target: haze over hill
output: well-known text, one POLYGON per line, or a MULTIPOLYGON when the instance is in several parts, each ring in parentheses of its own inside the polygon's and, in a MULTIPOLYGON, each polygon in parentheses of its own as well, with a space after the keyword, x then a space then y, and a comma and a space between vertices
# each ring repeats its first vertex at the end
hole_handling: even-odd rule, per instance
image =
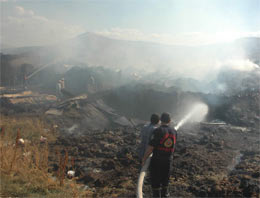
POLYGON ((23 55, 21 61, 16 60, 13 64, 18 64, 27 63, 36 66, 41 66, 53 61, 60 62, 67 64, 69 63, 73 65, 81 63, 91 66, 103 66, 115 69, 119 69, 128 70, 132 72, 146 73, 155 71, 169 75, 187 77, 191 77, 197 79, 209 78, 211 76, 215 76, 223 65, 241 69, 241 65, 248 69, 257 67, 260 63, 260 59, 258 55, 260 52, 260 38, 243 38, 231 43, 195 46, 195 47, 167 45, 149 42, 120 40, 108 38, 94 33, 84 33, 82 35, 55 45, 34 47, 4 49, 1 51, 5 54, 16 54, 23 55))

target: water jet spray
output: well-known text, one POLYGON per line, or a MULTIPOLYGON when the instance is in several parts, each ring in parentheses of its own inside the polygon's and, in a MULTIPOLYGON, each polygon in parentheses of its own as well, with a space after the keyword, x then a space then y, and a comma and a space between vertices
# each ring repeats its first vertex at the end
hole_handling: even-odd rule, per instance
POLYGON ((49 63, 42 66, 38 69, 26 77, 26 80, 30 79, 32 77, 39 72, 48 67, 58 62, 58 59, 55 60, 49 63))
MULTIPOLYGON (((190 112, 181 120, 180 120, 178 124, 174 127, 176 131, 186 123, 186 122, 190 121, 194 121, 198 122, 202 121, 207 114, 208 112, 208 107, 206 104, 202 103, 197 103, 193 105, 190 112)), ((147 158, 147 159, 141 170, 138 178, 137 189, 137 198, 143 198, 143 191, 142 193, 143 183, 144 179, 151 160, 152 154, 147 158)))
POLYGON ((202 103, 196 103, 192 108, 190 112, 180 121, 179 122, 174 128, 176 129, 174 130, 177 130, 184 124, 188 121, 192 122, 194 121, 198 122, 202 121, 208 112, 208 106, 206 104, 202 103))

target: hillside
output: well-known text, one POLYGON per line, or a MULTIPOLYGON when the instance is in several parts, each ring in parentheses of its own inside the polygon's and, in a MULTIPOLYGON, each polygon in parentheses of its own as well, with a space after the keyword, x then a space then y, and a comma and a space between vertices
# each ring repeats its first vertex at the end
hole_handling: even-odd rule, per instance
MULTIPOLYGON (((206 68, 218 61, 223 61, 229 59, 249 59, 259 64, 259 56, 256 55, 260 53, 259 44, 260 38, 246 38, 238 40, 232 43, 211 45, 198 46, 194 47, 165 45, 156 43, 135 41, 118 40, 105 37, 92 33, 86 33, 69 40, 49 46, 29 47, 14 49, 8 49, 2 50, 4 54, 19 54, 27 57, 27 60, 23 60, 18 64, 26 63, 38 66, 48 63, 54 60, 58 60, 61 62, 80 63, 78 62, 84 63, 90 66, 103 66, 115 68, 128 68, 128 67, 140 70, 145 69, 146 71, 163 70, 168 70, 179 73, 190 73, 187 69, 195 69, 202 66, 206 72, 206 68)), ((200 69, 191 72, 195 75, 199 75, 200 69)))

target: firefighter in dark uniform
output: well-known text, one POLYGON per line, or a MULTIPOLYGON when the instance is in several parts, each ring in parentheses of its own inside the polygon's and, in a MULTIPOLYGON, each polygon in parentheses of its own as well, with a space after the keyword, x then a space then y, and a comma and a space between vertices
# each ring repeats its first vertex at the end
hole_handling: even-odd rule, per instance
POLYGON ((150 165, 151 184, 153 193, 153 197, 169 197, 168 187, 170 175, 172 164, 173 153, 175 148, 177 135, 177 131, 169 126, 171 119, 169 113, 163 113, 161 116, 161 126, 154 130, 150 140, 149 144, 142 161, 143 165, 151 153, 153 153, 151 160, 150 165))

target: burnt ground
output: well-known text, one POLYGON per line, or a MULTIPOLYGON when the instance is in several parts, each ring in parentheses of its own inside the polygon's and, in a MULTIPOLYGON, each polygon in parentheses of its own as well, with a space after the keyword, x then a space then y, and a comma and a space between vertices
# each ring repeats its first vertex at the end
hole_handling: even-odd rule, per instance
MULTIPOLYGON (((70 158, 74 158, 75 166, 70 168, 75 169, 77 182, 84 185, 83 189, 92 197, 135 197, 135 191, 140 167, 140 163, 137 154, 137 148, 140 142, 139 136, 142 125, 136 123, 132 124, 127 117, 118 114, 116 110, 111 108, 98 98, 90 101, 84 97, 57 102, 49 95, 31 93, 27 96, 1 96, 1 113, 7 115, 17 115, 21 116, 31 115, 40 116, 49 122, 58 126, 59 137, 55 143, 50 144, 50 168, 55 172, 60 163, 56 152, 68 152, 70 158)), ((229 98, 226 103, 215 111, 217 115, 223 114, 231 120, 230 124, 209 123, 195 123, 186 125, 179 130, 176 150, 173 163, 170 185, 171 195, 175 197, 260 197, 260 153, 259 125, 255 122, 259 121, 259 115, 252 110, 259 112, 257 102, 254 98, 255 103, 247 98, 240 97, 240 100, 229 98), (238 126, 239 121, 243 119, 242 126, 238 126), (241 109, 241 101, 245 105, 241 109), (249 108, 247 103, 254 107, 249 108), (249 123, 255 120, 254 124, 249 123)), ((151 193, 148 176, 144 186, 145 197, 149 197, 151 193)))
MULTIPOLYGON (((173 167, 170 188, 171 194, 175 197, 259 197, 260 162, 259 139, 259 133, 253 129, 248 129, 236 127, 229 125, 214 126, 196 124, 185 128, 179 131, 177 148, 174 157, 173 167)), ((70 156, 75 156, 76 169, 76 173, 78 177, 78 182, 86 185, 88 189, 93 192, 93 196, 102 197, 135 197, 135 190, 140 166, 136 151, 139 142, 138 137, 140 132, 130 128, 120 128, 112 130, 97 131, 90 134, 86 134, 79 136, 61 136, 57 142, 52 147, 52 149, 67 149, 70 156)), ((149 197, 151 193, 149 177, 144 186, 145 197, 149 197)))

